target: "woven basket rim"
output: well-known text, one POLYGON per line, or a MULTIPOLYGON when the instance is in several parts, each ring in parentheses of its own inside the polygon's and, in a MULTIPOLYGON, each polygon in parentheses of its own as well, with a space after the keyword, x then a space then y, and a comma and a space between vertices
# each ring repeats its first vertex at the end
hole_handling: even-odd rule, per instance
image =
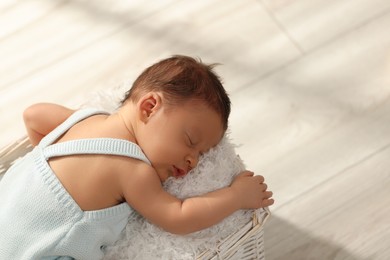
MULTIPOLYGON (((223 255, 231 255, 247 240, 251 237, 258 234, 262 235, 262 229, 268 218, 272 215, 268 207, 267 207, 254 210, 251 220, 237 231, 224 239, 218 244, 217 248, 213 249, 207 249, 197 256, 196 260, 205 259, 214 259, 215 256, 218 259, 222 259, 223 255), (226 244, 228 244, 226 249, 226 244)), ((257 250, 264 251, 264 248, 255 248, 257 250)), ((248 248, 248 250, 253 249, 253 248, 248 248)))

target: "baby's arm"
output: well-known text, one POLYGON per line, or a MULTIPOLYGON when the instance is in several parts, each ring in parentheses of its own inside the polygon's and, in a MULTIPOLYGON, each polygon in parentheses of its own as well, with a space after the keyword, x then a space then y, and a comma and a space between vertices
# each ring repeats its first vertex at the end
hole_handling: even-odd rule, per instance
POLYGON ((54 129, 56 127, 63 122, 75 111, 65 107, 59 105, 47 103, 39 103, 31 106, 26 109, 23 114, 23 117, 26 128, 31 144, 35 146, 39 143, 41 139, 54 129))
POLYGON ((131 206, 147 219, 169 232, 177 234, 185 234, 197 231, 211 226, 219 222, 239 209, 253 209, 273 205, 272 192, 266 191, 267 187, 262 176, 253 176, 253 173, 246 171, 239 175, 233 182, 230 187, 223 188, 213 192, 208 193, 202 196, 190 198, 182 201, 164 191, 156 174, 152 171, 136 173, 136 179, 128 180, 125 194, 124 194, 127 201, 131 206))

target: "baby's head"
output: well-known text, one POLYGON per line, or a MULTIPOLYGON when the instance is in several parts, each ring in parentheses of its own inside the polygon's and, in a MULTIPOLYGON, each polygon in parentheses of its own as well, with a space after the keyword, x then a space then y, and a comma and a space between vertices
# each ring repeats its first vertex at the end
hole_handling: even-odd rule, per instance
POLYGON ((128 107, 134 108, 137 120, 133 127, 136 141, 150 161, 162 182, 169 177, 179 177, 186 174, 197 165, 200 155, 219 143, 228 126, 228 119, 230 112, 230 100, 218 77, 213 71, 213 65, 207 65, 190 57, 182 56, 174 56, 157 63, 146 69, 136 80, 122 102, 123 111, 128 107))
POLYGON ((191 100, 202 102, 220 115, 225 130, 227 129, 230 110, 230 100, 218 76, 213 70, 215 64, 207 65, 193 58, 186 56, 177 55, 170 58, 165 59, 145 69, 139 77, 135 81, 132 87, 125 95, 122 104, 128 101, 137 102, 143 94, 153 91, 162 93, 164 97, 164 101, 171 105, 179 105, 191 100))

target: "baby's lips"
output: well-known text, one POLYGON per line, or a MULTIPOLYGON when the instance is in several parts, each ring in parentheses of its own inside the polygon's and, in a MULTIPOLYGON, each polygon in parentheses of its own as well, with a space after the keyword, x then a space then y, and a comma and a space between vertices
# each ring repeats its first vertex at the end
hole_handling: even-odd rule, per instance
POLYGON ((174 170, 174 176, 175 178, 179 178, 184 176, 186 175, 186 171, 175 166, 173 166, 174 170))

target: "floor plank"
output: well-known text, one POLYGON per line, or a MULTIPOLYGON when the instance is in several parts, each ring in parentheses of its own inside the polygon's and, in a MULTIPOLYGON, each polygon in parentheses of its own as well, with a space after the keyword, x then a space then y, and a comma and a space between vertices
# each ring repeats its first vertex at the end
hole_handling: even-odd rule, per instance
POLYGON ((333 0, 329 1, 317 0, 301 0, 297 1, 285 0, 263 0, 268 9, 274 17, 280 24, 300 46, 302 50, 306 52, 316 48, 328 42, 338 38, 352 30, 363 25, 368 22, 390 11, 390 2, 386 0, 358 0, 354 1, 342 0, 333 0))
MULTIPOLYGON (((66 2, 50 12, 46 13, 44 17, 38 19, 22 30, 17 30, 1 41, 0 48, 0 55, 3 59, 0 68, 0 90, 12 87, 17 82, 38 72, 43 71, 48 67, 72 56, 77 60, 77 54, 84 51, 84 49, 93 48, 94 44, 98 44, 127 25, 128 20, 136 22, 154 10, 139 12, 135 12, 141 7, 134 5, 136 9, 132 11, 136 14, 131 16, 131 20, 127 19, 113 21, 97 17, 91 18, 91 14, 86 14, 84 10, 80 8, 75 8, 75 4, 71 2, 66 2), (44 55, 47 53, 51 55, 44 55)), ((105 58, 106 53, 95 52, 94 56, 105 58)), ((4 24, 13 24, 14 21, 6 20, 4 24)), ((122 37, 115 38, 114 35, 113 40, 119 41, 122 37)), ((108 13, 107 15, 115 16, 115 13, 108 13)), ((127 48, 123 47, 118 49, 120 51, 127 48)), ((35 10, 30 10, 33 14, 35 10)))
MULTIPOLYGON (((47 17, 40 23, 7 39, 0 48, 0 53, 7 58, 1 70, 2 76, 0 88, 0 112, 6 110, 9 104, 16 104, 13 114, 3 116, 7 126, 4 131, 12 140, 22 133, 23 126, 19 115, 27 105, 38 101, 59 102, 65 105, 74 105, 80 103, 86 93, 106 86, 110 83, 124 79, 134 79, 146 66, 159 59, 177 53, 188 54, 201 57, 207 62, 219 62, 227 64, 217 69, 225 81, 229 90, 237 89, 259 76, 279 66, 284 62, 295 58, 299 53, 288 40, 278 29, 255 1, 249 0, 240 2, 232 1, 223 5, 218 9, 212 8, 218 5, 219 1, 180 2, 159 12, 153 13, 153 17, 126 24, 121 21, 121 26, 115 29, 111 19, 108 24, 101 24, 94 19, 88 20, 79 9, 75 10, 65 5, 54 14, 47 17), (57 36, 52 36, 55 25, 62 22, 67 29, 57 36), (50 36, 46 44, 40 45, 36 39, 44 40, 45 36, 50 36), (31 49, 24 51, 23 44, 32 44, 31 49), (40 92, 45 89, 44 101, 40 92), (260 43, 260 48, 250 48, 260 43), (223 30, 228 25, 230 30, 223 30), (207 39, 206 43, 201 39, 207 39), (18 47, 14 47, 17 42, 18 47)), ((9 141, 2 139, 0 145, 9 141)))
MULTIPOLYGON (((246 160, 247 164, 257 170, 271 168, 306 146, 319 147, 311 143, 315 141, 320 142, 327 133, 352 121, 367 117, 390 97, 389 56, 390 36, 383 36, 383 31, 390 23, 390 15, 387 15, 339 40, 339 41, 305 57, 270 76, 259 80, 250 87, 234 94, 233 99, 235 106, 233 110, 231 120, 232 137, 237 143, 245 145, 238 150, 246 160)), ((338 149, 330 139, 329 149, 338 149)), ((364 123, 361 127, 365 128, 364 123)))
POLYGON ((56 1, 42 1, 36 0, 32 1, 30 0, 28 1, 23 1, 19 2, 11 1, 4 1, 0 6, 0 29, 0 41, 6 38, 10 35, 18 31, 22 30, 48 14, 56 10, 63 3, 56 1))
POLYGON ((390 163, 387 159, 390 155, 390 143, 370 156, 317 186, 312 188, 294 200, 294 205, 289 205, 279 208, 277 218, 273 219, 266 227, 267 240, 266 245, 266 251, 269 259, 318 259, 355 259, 388 259, 390 252, 388 245, 390 234, 390 223, 388 219, 390 212, 389 204, 390 200, 390 173, 389 169, 390 163), (289 226, 300 227, 299 231, 292 228, 284 228, 289 226), (355 185, 345 185, 349 183, 355 183, 355 185))

